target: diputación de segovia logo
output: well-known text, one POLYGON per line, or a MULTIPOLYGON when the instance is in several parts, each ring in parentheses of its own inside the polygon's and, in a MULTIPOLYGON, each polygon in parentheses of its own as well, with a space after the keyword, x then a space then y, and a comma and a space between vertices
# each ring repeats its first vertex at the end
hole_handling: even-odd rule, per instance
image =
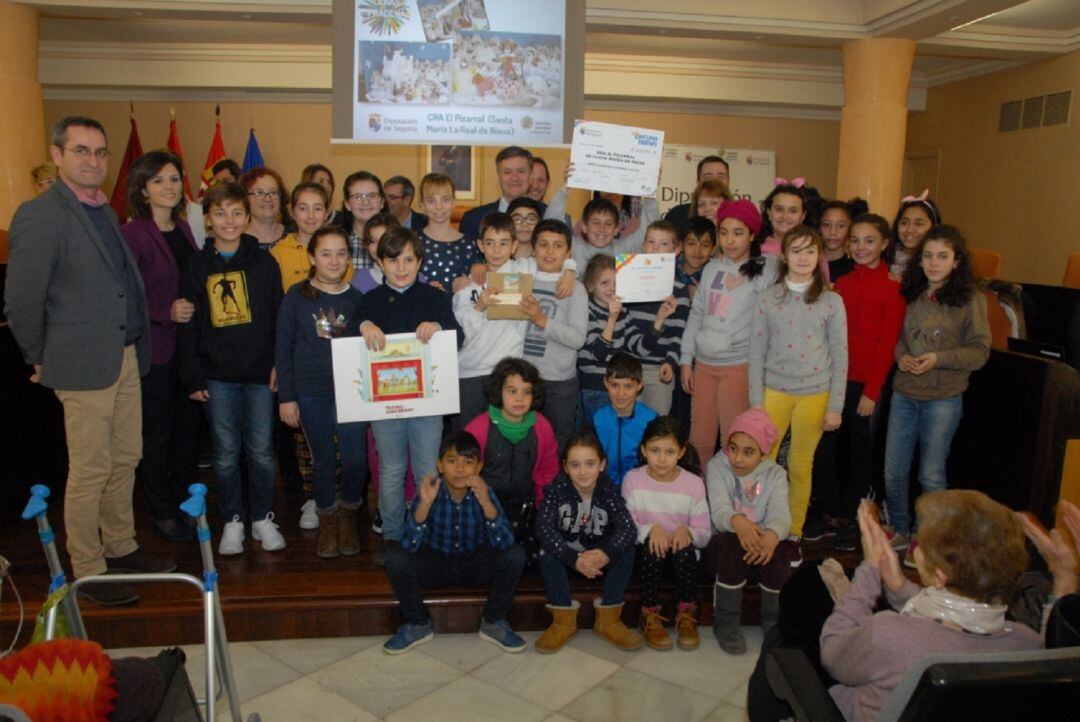
POLYGON ((399 33, 404 25, 410 19, 409 4, 400 0, 364 0, 358 3, 362 21, 375 35, 395 35, 399 33))

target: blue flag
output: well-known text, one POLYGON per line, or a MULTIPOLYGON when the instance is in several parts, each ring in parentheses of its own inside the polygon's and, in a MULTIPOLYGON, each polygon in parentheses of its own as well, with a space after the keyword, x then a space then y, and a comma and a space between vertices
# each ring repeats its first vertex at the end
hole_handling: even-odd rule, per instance
POLYGON ((246 173, 253 168, 265 165, 263 157, 253 128, 251 128, 242 166, 242 172, 246 173))

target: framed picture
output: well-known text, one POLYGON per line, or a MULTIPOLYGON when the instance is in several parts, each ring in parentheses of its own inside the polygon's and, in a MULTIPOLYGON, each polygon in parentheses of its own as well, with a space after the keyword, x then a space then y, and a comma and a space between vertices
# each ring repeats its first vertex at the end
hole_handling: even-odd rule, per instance
POLYGON ((473 146, 464 145, 428 145, 427 150, 427 172, 446 174, 453 180, 456 191, 455 196, 456 200, 476 200, 477 194, 475 183, 476 160, 473 146))

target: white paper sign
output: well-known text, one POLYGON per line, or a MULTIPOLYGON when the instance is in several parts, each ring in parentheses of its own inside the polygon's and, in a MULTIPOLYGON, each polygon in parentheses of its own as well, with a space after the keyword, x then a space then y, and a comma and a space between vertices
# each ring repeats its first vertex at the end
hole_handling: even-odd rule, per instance
POLYGON ((664 145, 664 132, 598 122, 579 120, 575 125, 570 158, 575 170, 566 183, 568 187, 639 196, 651 197, 657 192, 661 155, 664 145))
POLYGON ((640 254, 620 254, 616 256, 616 295, 625 303, 633 303, 661 301, 673 293, 676 254, 662 253, 640 254))
POLYGON ((752 149, 727 149, 711 147, 666 144, 663 150, 661 166, 663 170, 662 182, 657 197, 661 212, 665 213, 674 206, 689 202, 697 183, 696 171, 698 162, 707 155, 717 155, 728 161, 730 172, 729 190, 737 197, 760 203, 774 187, 773 180, 777 174, 775 152, 770 150, 752 149))
POLYGON ((385 348, 377 352, 369 350, 361 337, 340 338, 332 340, 332 354, 336 404, 339 423, 455 414, 460 410, 456 335, 455 331, 438 331, 427 344, 422 344, 413 333, 387 335, 385 348))

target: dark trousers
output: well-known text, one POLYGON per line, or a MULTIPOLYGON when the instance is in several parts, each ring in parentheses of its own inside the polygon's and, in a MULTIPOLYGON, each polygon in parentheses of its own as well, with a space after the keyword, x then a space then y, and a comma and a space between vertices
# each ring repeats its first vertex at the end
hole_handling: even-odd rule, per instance
MULTIPOLYGON (((556 556, 542 551, 538 558, 538 564, 550 605, 566 607, 572 603, 569 576, 571 572, 577 574, 576 570, 568 566, 556 556)), ((633 547, 622 555, 610 561, 602 570, 603 589, 601 603, 606 606, 622 604, 633 570, 635 551, 633 547)))
POLYGON ((540 410, 551 425, 561 454, 567 441, 576 430, 576 426, 579 398, 579 383, 576 377, 565 381, 552 381, 544 380, 543 386, 544 398, 543 405, 540 410))
POLYGON ((766 565, 752 565, 743 560, 745 553, 735 533, 721 532, 713 537, 709 545, 713 547, 708 556, 716 558, 716 567, 715 576, 716 582, 728 587, 741 587, 750 577, 755 576, 762 587, 771 591, 780 591, 792 573, 792 562, 802 560, 798 545, 786 540, 780 541, 774 551, 772 559, 766 565))
POLYGON ((146 493, 153 519, 162 520, 180 517, 179 504, 187 498, 187 486, 196 480, 198 417, 198 403, 189 399, 181 387, 174 358, 165 364, 154 364, 146 377, 142 379, 141 390, 143 454, 136 472, 138 482, 146 493))
POLYGON ((881 404, 876 404, 874 413, 870 417, 859 416, 856 412, 863 386, 860 382, 847 381, 841 428, 823 435, 816 450, 813 469, 814 508, 833 517, 854 521, 860 500, 874 491, 875 444, 875 430, 881 419, 881 404))
POLYGON ((386 570, 402 613, 407 622, 414 624, 426 624, 430 618, 421 596, 421 588, 454 586, 479 587, 490 585, 490 593, 484 606, 483 617, 486 622, 496 622, 506 618, 511 607, 525 563, 525 550, 516 544, 503 551, 494 550, 490 545, 484 544, 467 553, 450 555, 443 555, 427 547, 422 547, 415 552, 405 551, 399 544, 388 544, 386 548, 386 570))
POLYGON ((662 558, 653 554, 646 543, 638 545, 637 551, 641 589, 641 603, 643 607, 652 607, 660 604, 659 596, 660 588, 666 574, 670 573, 675 577, 677 600, 682 603, 693 603, 696 598, 696 585, 698 576, 696 555, 693 544, 677 552, 669 552, 662 558))

